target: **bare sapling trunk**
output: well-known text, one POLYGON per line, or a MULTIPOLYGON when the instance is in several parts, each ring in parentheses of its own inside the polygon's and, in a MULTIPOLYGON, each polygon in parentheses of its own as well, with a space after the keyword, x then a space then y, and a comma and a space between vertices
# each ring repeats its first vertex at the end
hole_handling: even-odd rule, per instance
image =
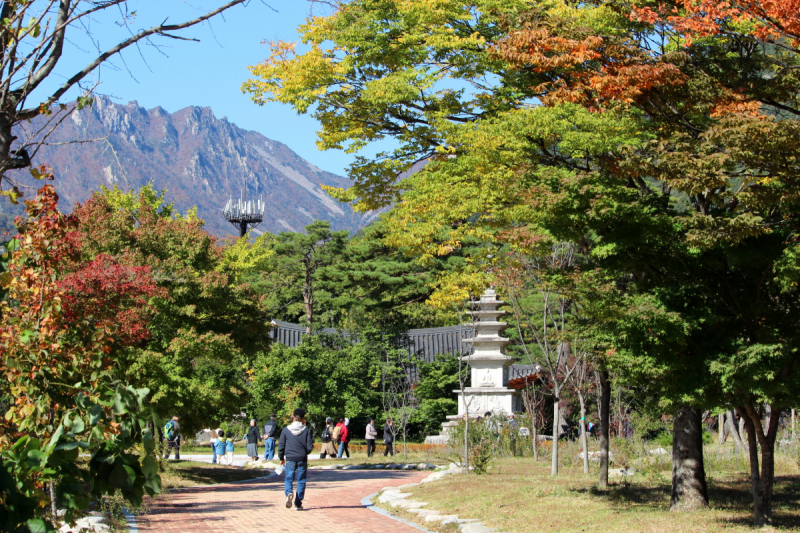
POLYGON ((791 410, 791 440, 794 441, 796 440, 795 425, 796 411, 793 407, 791 410))
POLYGON ((525 272, 524 281, 520 283, 509 278, 508 293, 515 319, 520 341, 520 346, 528 361, 539 361, 539 371, 544 375, 549 387, 548 395, 552 395, 554 402, 554 408, 551 475, 556 476, 558 472, 559 401, 563 388, 569 381, 579 362, 570 363, 571 343, 564 340, 566 332, 572 328, 572 322, 577 312, 573 299, 558 288, 546 282, 543 273, 553 270, 570 268, 575 264, 575 247, 566 243, 553 244, 552 252, 546 256, 528 257, 520 254, 515 256, 520 266, 525 272), (539 293, 541 305, 529 306, 524 297, 525 292, 539 293), (536 346, 536 350, 529 350, 527 338, 536 346))
POLYGON ((601 489, 608 487, 609 453, 609 435, 611 389, 608 372, 605 369, 599 372, 600 390, 600 413, 599 430, 600 434, 599 438, 600 452, 600 468, 598 485, 601 489))
MULTIPOLYGON (((470 360, 471 352, 464 353, 462 352, 458 360, 458 371, 460 398, 464 405, 465 417, 465 421, 463 441, 463 473, 469 474, 469 426, 470 410, 472 399, 468 399, 465 393, 466 389, 466 382, 469 376, 470 368, 470 360)), ((463 339, 463 331, 464 325, 463 316, 466 309, 467 302, 464 302, 461 308, 457 309, 459 319, 460 335, 463 339)), ((474 333, 474 316, 472 322, 472 330, 474 333)))
POLYGON ((560 399, 556 393, 554 396, 554 401, 553 414, 554 412, 552 435, 551 471, 551 476, 558 476, 559 451, 558 449, 559 427, 559 413, 560 405, 559 407, 560 399))
POLYGON ((469 427, 469 414, 467 414, 465 418, 464 446, 464 451, 463 472, 468 475, 469 472, 469 441, 468 437, 469 427))
POLYGON ((704 468, 702 434, 702 424, 700 412, 696 407, 684 405, 676 413, 673 426, 673 457, 672 490, 670 511, 690 511, 704 508, 708 506, 708 494, 704 468))
POLYGON ((589 472, 588 439, 586 429, 586 415, 585 400, 582 393, 578 390, 578 395, 580 406, 580 420, 579 422, 580 426, 581 442, 583 454, 583 470, 587 475, 589 472))
POLYGON ((771 415, 766 433, 759 414, 751 404, 743 407, 738 407, 737 410, 744 421, 747 434, 749 452, 752 490, 754 501, 754 527, 761 527, 773 524, 772 509, 772 500, 774 484, 774 447, 778 429, 780 416, 780 410, 770 406, 771 415), (759 470, 759 444, 761 453, 759 470))
POLYGON ((523 400, 526 411, 530 418, 531 427, 532 449, 535 461, 538 461, 539 456, 538 451, 538 438, 539 410, 541 401, 535 387, 535 383, 529 384, 523 392, 523 400))
POLYGON ((719 445, 724 445, 727 436, 725 429, 725 413, 719 413, 718 418, 718 429, 719 445))

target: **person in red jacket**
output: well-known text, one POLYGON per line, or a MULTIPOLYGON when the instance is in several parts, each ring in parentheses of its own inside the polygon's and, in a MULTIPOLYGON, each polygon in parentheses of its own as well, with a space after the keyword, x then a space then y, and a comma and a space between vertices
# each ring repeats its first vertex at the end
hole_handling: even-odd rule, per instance
POLYGON ((340 418, 337 426, 340 430, 339 435, 339 447, 337 457, 342 458, 345 453, 347 458, 351 457, 350 456, 348 447, 349 439, 349 419, 340 418))

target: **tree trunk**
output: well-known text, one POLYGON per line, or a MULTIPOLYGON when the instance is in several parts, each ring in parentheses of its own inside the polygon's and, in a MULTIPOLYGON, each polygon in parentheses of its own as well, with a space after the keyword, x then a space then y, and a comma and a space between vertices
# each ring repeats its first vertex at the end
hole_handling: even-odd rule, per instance
POLYGON ((554 398, 554 405, 553 410, 554 414, 553 421, 552 437, 551 470, 551 476, 558 476, 558 467, 559 455, 558 451, 559 425, 560 398, 556 395, 554 398))
POLYGON ((610 409, 611 389, 608 372, 604 370, 599 372, 600 382, 600 419, 599 423, 600 437, 600 469, 598 486, 602 488, 608 487, 609 453, 609 437, 610 409))
POLYGON ((311 334, 312 329, 313 311, 313 304, 311 299, 311 295, 305 289, 303 294, 304 298, 304 305, 305 307, 307 324, 306 329, 306 334, 311 334))
POLYGON ((533 450, 534 456, 534 461, 538 461, 539 457, 538 452, 538 429, 535 421, 532 425, 533 450))
POLYGON ((766 436, 763 432, 760 416, 752 406, 746 406, 737 409, 744 420, 748 439, 752 490, 754 501, 754 527, 760 527, 772 525, 772 502, 774 479, 774 445, 779 423, 780 411, 772 411, 766 436), (759 463, 758 448, 759 444, 761 449, 761 464, 759 473, 759 463))
POLYGON ((791 437, 792 441, 795 441, 796 437, 795 428, 795 419, 796 411, 793 407, 791 410, 791 437))
POLYGON ((50 501, 52 517, 53 517, 53 522, 57 524, 59 523, 57 503, 56 494, 56 489, 54 481, 50 481, 49 484, 50 501))
POLYGON ((764 406, 765 418, 764 427, 769 427, 772 414, 771 406, 769 404, 765 404, 764 406))
POLYGON ((708 495, 704 468, 702 438, 702 423, 700 413, 697 408, 685 405, 681 407, 675 415, 673 429, 673 459, 672 490, 670 511, 687 511, 700 509, 708 506, 708 495))
POLYGON ((725 423, 726 427, 727 433, 731 437, 734 442, 735 447, 737 452, 744 449, 744 444, 738 430, 738 427, 735 421, 736 419, 733 410, 728 410, 725 423))
MULTIPOLYGON (((464 474, 469 474, 469 440, 468 436, 469 426, 469 404, 465 402, 465 413, 466 411, 465 420, 464 445, 464 455, 463 470, 464 474)), ((463 389, 462 385, 462 398, 464 398, 463 389)))
MULTIPOLYGON (((740 436, 744 435, 745 433, 746 428, 745 421, 745 417, 740 414, 740 418, 738 426, 738 432, 740 436)), ((748 438, 748 442, 749 444, 749 440, 748 438)))
POLYGON ((725 413, 720 413, 718 416, 718 427, 719 445, 723 445, 725 443, 727 435, 725 429, 725 413))
POLYGON ((586 415, 585 402, 582 394, 579 390, 578 395, 580 406, 580 420, 579 422, 580 426, 581 440, 583 455, 583 467, 584 473, 589 474, 589 468, 588 445, 588 440, 586 432, 586 415))

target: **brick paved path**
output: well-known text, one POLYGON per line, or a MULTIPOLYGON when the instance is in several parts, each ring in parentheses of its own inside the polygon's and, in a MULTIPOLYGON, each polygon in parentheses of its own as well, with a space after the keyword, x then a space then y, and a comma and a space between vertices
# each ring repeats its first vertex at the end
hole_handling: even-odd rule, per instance
POLYGON ((421 481, 430 472, 421 472, 358 470, 309 470, 304 509, 301 513, 284 507, 283 476, 272 476, 270 479, 209 487, 176 490, 151 501, 151 511, 148 515, 137 517, 138 530, 143 532, 226 533, 320 531, 334 531, 344 533, 409 533, 418 531, 397 521, 382 516, 362 506, 359 500, 386 487, 421 481))

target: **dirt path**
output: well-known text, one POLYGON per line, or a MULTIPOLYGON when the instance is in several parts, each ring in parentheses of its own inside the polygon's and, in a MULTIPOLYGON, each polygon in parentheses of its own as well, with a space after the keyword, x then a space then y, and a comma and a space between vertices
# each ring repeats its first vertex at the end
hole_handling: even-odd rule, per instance
POLYGON ((362 506, 361 499, 387 486, 396 486, 419 481, 430 473, 413 471, 335 470, 309 470, 303 511, 298 512, 284 507, 284 476, 274 476, 265 480, 172 491, 151 502, 151 513, 136 518, 139 532, 233 533, 315 531, 335 531, 351 533, 409 533, 417 531, 409 526, 382 516, 362 506))

